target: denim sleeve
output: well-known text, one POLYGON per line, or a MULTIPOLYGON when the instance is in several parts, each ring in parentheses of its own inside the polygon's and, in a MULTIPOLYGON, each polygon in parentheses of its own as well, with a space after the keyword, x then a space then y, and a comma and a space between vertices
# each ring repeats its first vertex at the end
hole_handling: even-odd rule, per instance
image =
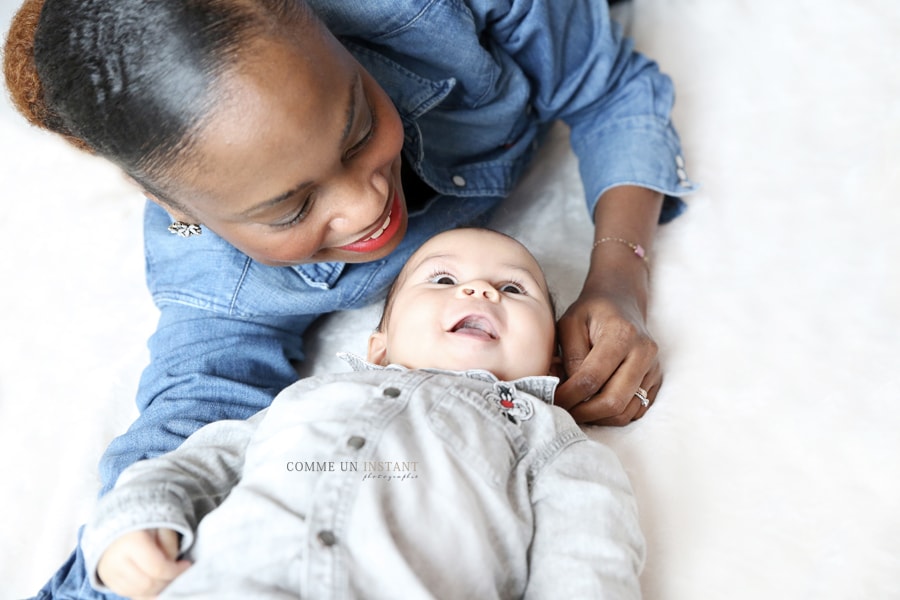
POLYGON ((532 487, 532 501, 534 513, 534 537, 529 553, 530 574, 524 599, 558 598, 609 598, 638 600, 641 596, 639 578, 645 559, 645 541, 639 525, 636 502, 624 469, 615 454, 607 447, 590 440, 583 439, 566 447, 538 474, 532 487))
POLYGON ((237 318, 185 305, 165 304, 162 308, 159 326, 149 341, 151 362, 142 375, 137 398, 140 415, 127 431, 112 442, 101 459, 100 469, 103 493, 111 489, 119 474, 132 463, 173 450, 195 431, 208 423, 226 419, 246 419, 270 404, 275 395, 298 378, 294 363, 302 359, 302 334, 316 315, 237 318))
POLYGON ((632 42, 622 36, 621 27, 610 20, 606 2, 591 0, 481 0, 472 4, 488 7, 486 18, 496 40, 527 74, 533 85, 533 105, 543 120, 562 119, 571 127, 571 143, 577 158, 591 216, 601 194, 612 187, 628 184, 654 189, 669 197, 663 222, 680 212, 680 202, 676 198, 694 190, 694 184, 688 179, 678 137, 670 118, 675 96, 672 82, 651 60, 634 51, 632 42))
POLYGON ((264 413, 260 413, 257 417, 242 421, 220 421, 206 426, 195 433, 177 449, 164 455, 135 463, 124 471, 113 489, 100 500, 91 519, 85 527, 81 542, 87 572, 92 588, 102 592, 110 592, 98 580, 96 571, 100 559, 111 543, 129 532, 147 529, 171 529, 181 535, 180 554, 184 553, 192 546, 199 522, 225 499, 241 477, 247 445, 264 413))

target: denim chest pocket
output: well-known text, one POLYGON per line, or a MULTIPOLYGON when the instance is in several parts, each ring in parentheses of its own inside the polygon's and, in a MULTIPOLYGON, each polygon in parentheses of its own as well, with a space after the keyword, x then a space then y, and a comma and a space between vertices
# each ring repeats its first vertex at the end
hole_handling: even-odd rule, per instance
POLYGON ((430 428, 445 444, 449 451, 459 459, 465 467, 479 474, 492 486, 505 486, 511 473, 528 449, 526 438, 515 424, 511 422, 483 396, 475 391, 448 388, 437 402, 429 409, 427 417, 430 428))

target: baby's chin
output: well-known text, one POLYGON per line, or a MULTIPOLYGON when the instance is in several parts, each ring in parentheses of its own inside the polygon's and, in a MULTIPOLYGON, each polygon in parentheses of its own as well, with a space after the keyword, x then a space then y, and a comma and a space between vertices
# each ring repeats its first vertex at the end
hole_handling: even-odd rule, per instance
POLYGON ((510 381, 531 375, 535 375, 537 373, 522 372, 521 365, 517 368, 504 365, 497 365, 487 364, 483 361, 456 359, 458 360, 433 361, 427 365, 421 364, 414 366, 408 364, 403 366, 410 368, 426 368, 460 372, 476 370, 489 372, 499 379, 505 381, 510 381))

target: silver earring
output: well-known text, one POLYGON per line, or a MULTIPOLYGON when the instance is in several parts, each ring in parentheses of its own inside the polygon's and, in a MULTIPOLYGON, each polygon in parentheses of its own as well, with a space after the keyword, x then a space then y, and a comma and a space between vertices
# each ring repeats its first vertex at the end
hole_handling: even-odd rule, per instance
POLYGON ((202 230, 201 225, 197 224, 187 223, 180 221, 176 221, 168 226, 168 231, 173 234, 186 238, 196 235, 202 234, 202 230))

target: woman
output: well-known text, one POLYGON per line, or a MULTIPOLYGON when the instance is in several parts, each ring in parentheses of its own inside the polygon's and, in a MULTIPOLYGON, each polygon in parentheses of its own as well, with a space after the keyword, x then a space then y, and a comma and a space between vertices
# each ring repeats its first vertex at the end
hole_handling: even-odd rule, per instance
MULTIPOLYGON (((246 418, 269 404, 276 393, 296 379, 295 363, 303 360, 301 333, 321 314, 366 304, 380 297, 408 256, 430 235, 457 225, 482 223, 523 173, 545 129, 558 118, 570 125, 596 238, 583 291, 559 322, 566 379, 556 398, 578 421, 622 425, 643 416, 657 394, 662 377, 654 343, 646 328, 648 257, 657 224, 678 214, 676 197, 692 190, 671 121, 672 84, 649 60, 633 52, 609 20, 606 5, 583 0, 490 0, 346 3, 291 0, 47 0, 26 2, 12 24, 5 56, 7 82, 18 108, 33 122, 120 166, 148 195, 145 235, 149 287, 162 314, 137 397, 141 415, 128 432, 113 442, 101 462, 104 493, 129 463, 168 451, 207 421, 246 418)), ((78 552, 42 593, 44 597, 89 597, 78 552)))

